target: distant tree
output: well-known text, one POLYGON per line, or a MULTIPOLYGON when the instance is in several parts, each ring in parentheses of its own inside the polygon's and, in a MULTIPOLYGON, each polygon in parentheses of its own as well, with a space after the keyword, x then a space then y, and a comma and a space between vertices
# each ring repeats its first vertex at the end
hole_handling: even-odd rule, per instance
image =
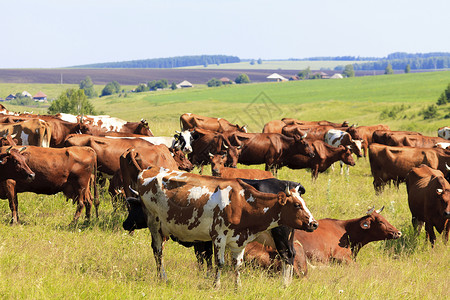
POLYGON ((261 58, 260 57, 257 61, 258 64, 262 64, 263 62, 261 58))
POLYGON ((156 80, 154 80, 147 83, 148 90, 156 90, 156 86, 157 84, 156 80))
POLYGON ((149 89, 147 84, 139 84, 137 88, 136 86, 135 92, 139 93, 140 92, 150 91, 149 90, 149 89))
POLYGON ((439 105, 443 105, 450 102, 450 83, 449 83, 446 89, 439 97, 436 104, 439 105))
POLYGON ((438 113, 437 106, 432 104, 423 110, 418 114, 421 114, 423 116, 424 120, 436 118, 438 115, 438 113))
POLYGON ((104 88, 102 89, 101 96, 105 96, 114 94, 115 92, 115 87, 111 82, 107 84, 106 84, 104 88))
POLYGON ((308 79, 310 75, 311 72, 310 67, 305 68, 307 69, 301 71, 297 74, 300 79, 308 79))
POLYGON ((90 77, 91 76, 86 76, 85 79, 80 82, 79 87, 80 89, 84 90, 85 95, 89 98, 93 98, 97 97, 97 93, 95 90, 94 85, 90 77))
POLYGON ((219 80, 215 78, 213 78, 207 82, 207 86, 210 87, 215 87, 222 86, 222 82, 219 80))
POLYGON ((162 80, 158 80, 155 85, 156 89, 164 89, 168 87, 168 80, 166 79, 160 79, 162 80))
POLYGON ((204 62, 203 65, 205 68, 208 67, 208 63, 206 62, 204 62))
POLYGON ((116 81, 112 81, 111 83, 114 87, 115 93, 120 93, 121 89, 121 88, 120 84, 116 81))
POLYGON ((177 84, 176 86, 175 82, 172 82, 171 87, 172 90, 176 90, 177 88, 177 84))
POLYGON ((344 67, 344 70, 342 74, 346 77, 354 77, 355 75, 354 69, 352 64, 349 64, 344 67))
POLYGON ((76 114, 96 114, 93 106, 84 93, 84 90, 80 89, 69 89, 59 95, 57 99, 53 101, 48 109, 49 114, 65 113, 76 114))
POLYGON ((255 64, 255 60, 253 58, 250 62, 250 65, 254 65, 255 64))
POLYGON ((236 83, 239 84, 250 83, 250 80, 247 74, 243 73, 244 74, 240 74, 235 80, 236 83))
POLYGON ((405 73, 410 73, 411 69, 410 64, 407 64, 405 68, 405 73))
POLYGON ((387 63, 389 64, 386 66, 384 74, 387 75, 394 74, 394 71, 393 71, 391 63, 387 63))

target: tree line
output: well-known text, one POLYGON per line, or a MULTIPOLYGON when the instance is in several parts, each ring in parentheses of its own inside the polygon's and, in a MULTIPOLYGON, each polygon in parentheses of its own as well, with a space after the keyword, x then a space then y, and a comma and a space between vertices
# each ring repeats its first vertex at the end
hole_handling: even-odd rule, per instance
POLYGON ((197 56, 182 56, 163 58, 150 59, 116 62, 101 63, 76 66, 78 68, 175 68, 180 67, 202 65, 206 66, 210 64, 215 64, 217 65, 225 63, 233 63, 240 62, 240 58, 236 56, 218 55, 199 55, 197 56))

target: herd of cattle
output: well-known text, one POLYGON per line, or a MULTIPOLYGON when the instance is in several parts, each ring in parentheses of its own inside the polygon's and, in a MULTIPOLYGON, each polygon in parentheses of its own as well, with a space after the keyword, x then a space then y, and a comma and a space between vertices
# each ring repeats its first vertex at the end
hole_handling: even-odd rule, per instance
POLYGON ((17 193, 30 192, 41 194, 55 194, 61 192, 78 205, 73 222, 77 221, 84 209, 88 220, 93 204, 98 218, 99 195, 96 184, 103 185, 109 179, 109 192, 114 199, 125 197, 129 213, 122 227, 130 232, 142 228, 149 228, 152 236, 152 246, 159 275, 162 279, 166 278, 162 260, 163 243, 170 238, 185 246, 193 246, 200 267, 206 261, 208 270, 212 268, 212 258, 214 253, 216 267, 215 286, 220 284, 221 269, 225 262, 225 248, 230 250, 236 270, 236 284, 240 285, 239 268, 245 259, 263 266, 282 270, 284 283, 289 284, 294 273, 301 276, 307 274, 307 260, 324 262, 351 262, 364 245, 373 241, 399 238, 402 234, 380 214, 382 209, 371 208, 363 217, 349 220, 322 219, 316 221, 301 196, 306 191, 300 183, 276 179, 277 170, 284 166, 293 169, 310 168, 313 180, 336 162, 350 166, 356 165, 352 154, 361 157, 368 154, 376 193, 382 192, 384 185, 393 182, 396 186, 406 181, 413 225, 418 233, 424 223, 428 238, 433 246, 436 238, 434 228, 448 241, 450 226, 450 186, 448 180, 450 153, 446 148, 449 144, 450 128, 441 128, 438 132, 439 137, 427 137, 417 132, 391 131, 386 125, 368 126, 351 126, 346 122, 339 124, 326 121, 311 122, 285 118, 267 123, 261 133, 248 133, 245 126, 234 125, 224 119, 185 114, 180 117, 181 131, 177 131, 173 137, 154 137, 146 120, 130 122, 107 116, 77 116, 65 114, 50 115, 16 114, 0 106, 0 130, 2 147, 0 153, 0 198, 9 200, 13 224, 19 222, 17 193), (236 168, 238 163, 248 165, 265 164, 265 170, 236 168), (203 166, 210 164, 212 176, 202 176, 203 166), (200 167, 200 175, 189 173, 195 166, 200 167))

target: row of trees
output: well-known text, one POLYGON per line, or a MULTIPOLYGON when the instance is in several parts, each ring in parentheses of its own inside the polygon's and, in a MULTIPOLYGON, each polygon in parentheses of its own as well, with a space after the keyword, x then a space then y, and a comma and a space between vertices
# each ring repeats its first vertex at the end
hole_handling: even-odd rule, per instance
MULTIPOLYGON (((227 82, 223 82, 220 80, 216 78, 213 78, 207 82, 207 86, 210 87, 214 87, 221 86, 225 84, 232 84, 232 82, 231 80, 227 82)), ((249 83, 251 82, 247 74, 243 73, 236 77, 237 78, 233 81, 237 84, 242 84, 249 83)))
POLYGON ((116 62, 102 63, 78 66, 76 67, 85 68, 175 68, 180 67, 201 65, 231 63, 235 63, 240 62, 240 58, 236 56, 218 55, 200 55, 196 56, 180 56, 174 57, 139 60, 116 62))
MULTIPOLYGON (((385 70, 389 65, 395 70, 405 70, 409 65, 409 68, 414 70, 421 69, 443 69, 450 68, 450 57, 432 57, 428 58, 413 58, 393 60, 382 60, 373 62, 369 62, 360 64, 353 64, 354 70, 385 70)), ((345 66, 337 66, 334 70, 342 70, 345 66)))

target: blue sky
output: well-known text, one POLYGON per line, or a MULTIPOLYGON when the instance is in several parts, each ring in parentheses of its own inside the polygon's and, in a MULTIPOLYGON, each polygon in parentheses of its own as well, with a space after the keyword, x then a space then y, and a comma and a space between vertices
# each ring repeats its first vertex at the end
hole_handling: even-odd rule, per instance
POLYGON ((393 52, 423 53, 428 52, 450 52, 449 22, 450 0, 444 0, 339 0, 280 0, 276 1, 198 0, 185 1, 177 0, 154 1, 148 0, 13 0, 0 0, 0 27, 1 33, 0 68, 50 68, 95 63, 187 55, 216 54, 236 55, 242 58, 282 59, 318 56, 371 56, 382 57, 393 52))

